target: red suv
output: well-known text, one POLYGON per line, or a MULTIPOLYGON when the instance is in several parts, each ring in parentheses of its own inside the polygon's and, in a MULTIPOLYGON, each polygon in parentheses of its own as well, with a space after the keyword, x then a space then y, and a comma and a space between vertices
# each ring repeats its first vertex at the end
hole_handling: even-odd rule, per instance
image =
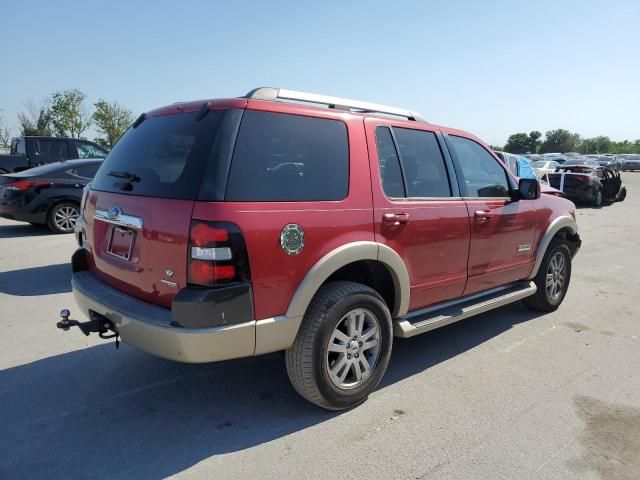
POLYGON ((468 133, 427 123, 410 110, 275 88, 259 88, 240 98, 179 103, 141 115, 110 152, 85 194, 77 233, 81 247, 73 256, 73 290, 78 304, 91 321, 82 323, 69 319, 67 310, 58 326, 65 329, 78 324, 86 334, 95 330, 103 337, 120 336, 124 342, 155 355, 182 362, 210 362, 285 350, 286 368, 293 386, 304 398, 326 409, 345 409, 364 401, 383 376, 390 358, 393 336, 409 337, 521 299, 534 310, 551 311, 560 306, 569 285, 572 258, 580 245, 572 202, 543 191, 536 180, 517 179, 484 143, 468 133))

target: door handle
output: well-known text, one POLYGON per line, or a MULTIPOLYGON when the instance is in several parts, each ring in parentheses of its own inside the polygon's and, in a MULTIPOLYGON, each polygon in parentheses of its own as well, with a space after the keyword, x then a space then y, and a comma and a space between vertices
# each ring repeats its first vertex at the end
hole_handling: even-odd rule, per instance
POLYGON ((382 222, 384 225, 397 227, 398 226, 407 224, 409 220, 409 213, 385 213, 382 218, 382 222))
POLYGON ((477 210, 474 214, 474 218, 477 223, 485 223, 489 221, 492 217, 494 213, 490 210, 477 210))

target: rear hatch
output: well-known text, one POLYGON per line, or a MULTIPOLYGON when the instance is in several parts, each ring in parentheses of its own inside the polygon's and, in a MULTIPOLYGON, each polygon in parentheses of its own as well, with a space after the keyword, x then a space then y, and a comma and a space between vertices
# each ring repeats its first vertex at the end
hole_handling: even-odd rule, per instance
POLYGON ((113 148, 94 178, 84 206, 85 247, 90 251, 90 266, 95 275, 106 283, 128 294, 157 305, 169 307, 175 295, 187 282, 187 255, 190 224, 195 201, 204 175, 217 175, 219 159, 230 147, 229 123, 237 122, 241 114, 239 109, 228 109, 229 105, 198 104, 194 103, 160 110, 138 119, 113 148))

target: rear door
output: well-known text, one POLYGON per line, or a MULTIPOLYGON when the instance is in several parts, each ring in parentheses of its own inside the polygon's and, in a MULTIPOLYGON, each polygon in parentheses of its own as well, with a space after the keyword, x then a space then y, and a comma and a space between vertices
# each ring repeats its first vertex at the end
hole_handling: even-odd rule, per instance
POLYGON ((37 151, 36 160, 37 164, 46 164, 75 158, 75 153, 71 149, 68 141, 63 139, 44 138, 37 140, 38 147, 37 151))
POLYGON ((455 161, 460 185, 465 201, 471 226, 471 242, 469 252, 468 279, 464 294, 466 295, 500 286, 526 277, 530 271, 533 260, 533 243, 536 221, 535 201, 511 201, 511 194, 514 184, 507 173, 505 167, 481 144, 469 138, 455 135, 447 135, 447 141, 455 161))
POLYGON ((439 132, 423 124, 415 128, 407 128, 407 122, 400 123, 386 122, 373 118, 366 118, 365 123, 371 161, 375 237, 377 241, 394 249, 404 260, 409 272, 411 293, 409 310, 416 309, 460 296, 465 286, 469 245, 469 222, 466 206, 459 194, 450 161, 439 139, 439 132))
POLYGON ((203 116, 197 111, 184 111, 177 107, 150 116, 126 132, 101 166, 93 180, 84 211, 86 246, 91 251, 92 265, 95 275, 112 286, 146 301, 168 307, 178 290, 186 285, 187 247, 191 216, 203 173, 210 156, 228 137, 218 134, 227 122, 239 121, 241 110, 212 110, 203 116))

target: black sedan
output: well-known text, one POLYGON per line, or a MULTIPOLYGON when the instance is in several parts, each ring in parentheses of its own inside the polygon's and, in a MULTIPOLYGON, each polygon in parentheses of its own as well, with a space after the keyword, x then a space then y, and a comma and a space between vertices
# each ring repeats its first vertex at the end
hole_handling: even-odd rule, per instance
POLYGON ((83 188, 93 177, 102 163, 102 159, 85 159, 58 162, 40 166, 12 174, 0 175, 0 217, 37 224, 46 224, 50 230, 56 233, 69 233, 73 232, 76 220, 79 215, 83 188))

